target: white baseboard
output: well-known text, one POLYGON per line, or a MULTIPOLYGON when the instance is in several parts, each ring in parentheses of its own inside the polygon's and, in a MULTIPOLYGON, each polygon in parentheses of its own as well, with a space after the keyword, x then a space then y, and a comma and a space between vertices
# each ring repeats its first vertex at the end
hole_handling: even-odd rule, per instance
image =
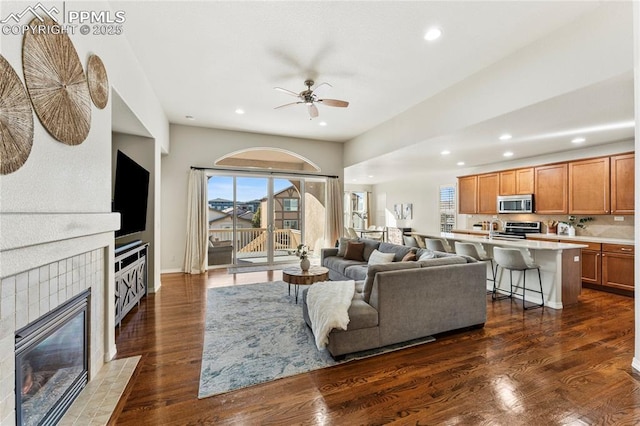
POLYGON ((638 372, 640 373, 640 359, 634 357, 632 361, 632 368, 638 372))
POLYGON ((185 272, 181 269, 183 268, 174 268, 172 269, 165 269, 161 270, 161 274, 176 273, 181 273, 185 272))

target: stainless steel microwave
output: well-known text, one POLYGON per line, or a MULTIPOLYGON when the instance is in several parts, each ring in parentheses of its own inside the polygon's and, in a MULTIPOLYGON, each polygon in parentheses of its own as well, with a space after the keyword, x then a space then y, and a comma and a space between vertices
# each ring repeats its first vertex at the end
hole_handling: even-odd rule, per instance
POLYGON ((533 194, 528 194, 526 195, 518 195, 502 196, 498 196, 497 201, 497 207, 498 213, 533 213, 533 194))

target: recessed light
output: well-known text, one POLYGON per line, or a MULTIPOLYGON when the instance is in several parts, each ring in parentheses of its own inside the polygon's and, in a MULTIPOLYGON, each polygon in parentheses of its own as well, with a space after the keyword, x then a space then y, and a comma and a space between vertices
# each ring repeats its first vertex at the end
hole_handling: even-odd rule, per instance
POLYGON ((320 126, 327 126, 327 123, 324 121, 322 121, 317 124, 320 126))
POLYGON ((510 157, 514 155, 514 153, 509 151, 506 152, 502 154, 504 155, 502 156, 506 157, 510 157))
POLYGON ((428 41, 432 41, 436 40, 441 37, 442 33, 442 29, 435 27, 429 29, 426 33, 424 37, 424 39, 428 41))
POLYGON ((441 152, 441 155, 449 155, 451 152, 447 150, 445 150, 441 152))
POLYGON ((578 138, 574 138, 571 142, 576 144, 581 143, 586 141, 587 140, 583 137, 576 137, 578 138))
POLYGON ((375 176, 371 175, 368 175, 368 178, 372 178, 375 176))
POLYGON ((503 141, 508 140, 509 140, 513 137, 512 136, 511 134, 504 133, 506 134, 503 134, 498 138, 503 141))
POLYGON ((461 161, 457 162, 457 164, 458 166, 462 166, 466 164, 464 163, 466 162, 461 161))
POLYGON ((188 120, 194 121, 195 119, 194 117, 190 115, 186 115, 185 118, 188 120))
POLYGON ((238 107, 235 111, 236 114, 241 115, 245 113, 245 111, 243 109, 239 108, 238 107))

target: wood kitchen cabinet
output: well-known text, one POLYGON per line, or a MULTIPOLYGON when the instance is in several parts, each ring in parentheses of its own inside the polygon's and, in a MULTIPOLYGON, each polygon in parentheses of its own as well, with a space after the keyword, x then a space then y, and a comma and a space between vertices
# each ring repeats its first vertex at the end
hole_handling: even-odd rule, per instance
POLYGON ((610 161, 609 157, 604 157, 570 162, 568 164, 568 177, 569 181, 568 192, 568 210, 569 214, 608 214, 610 211, 610 161))
POLYGON ((458 178, 458 208, 460 214, 473 214, 477 213, 477 199, 478 175, 468 176, 458 178))
POLYGON ((588 283, 596 285, 601 285, 602 281, 601 248, 601 244, 597 243, 584 243, 589 245, 589 248, 582 249, 581 253, 582 255, 582 280, 584 283, 588 283))
POLYGON ((635 153, 611 156, 611 214, 634 214, 634 201, 635 189, 634 184, 635 162, 635 153))
POLYGON ((538 167, 534 168, 534 184, 535 190, 534 205, 536 214, 567 214, 568 210, 567 196, 568 188, 568 166, 566 162, 561 164, 557 164, 538 167))
POLYGON ((492 173, 490 174, 477 175, 477 180, 478 190, 477 213, 482 214, 497 214, 497 202, 499 179, 498 173, 492 173))
POLYGON ((534 170, 531 166, 530 168, 503 171, 499 173, 499 195, 521 195, 534 193, 534 170))
POLYGON ((602 244, 602 286, 634 292, 634 246, 630 245, 610 244, 602 244))

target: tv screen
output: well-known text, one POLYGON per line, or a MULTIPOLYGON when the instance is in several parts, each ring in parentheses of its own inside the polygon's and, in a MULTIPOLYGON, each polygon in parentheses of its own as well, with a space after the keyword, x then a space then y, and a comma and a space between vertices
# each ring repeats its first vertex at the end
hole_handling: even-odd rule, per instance
POLYGON ((147 205, 149 181, 149 172, 123 153, 118 150, 117 154, 116 165, 113 204, 113 211, 121 213, 121 229, 115 232, 116 238, 138 232, 144 231, 146 227, 147 205))

